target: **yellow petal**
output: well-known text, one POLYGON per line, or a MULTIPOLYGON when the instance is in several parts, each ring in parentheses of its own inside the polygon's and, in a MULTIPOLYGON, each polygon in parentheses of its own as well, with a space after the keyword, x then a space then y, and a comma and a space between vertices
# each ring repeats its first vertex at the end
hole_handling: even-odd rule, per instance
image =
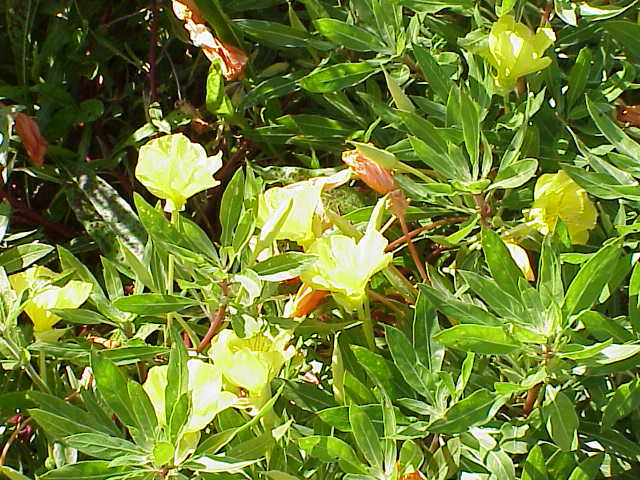
POLYGON ((535 277, 534 273, 532 269, 528 253, 519 245, 511 241, 505 241, 505 244, 509 251, 513 260, 522 272, 525 278, 529 281, 534 281, 535 277))
POLYGON ((141 147, 135 173, 138 180, 153 194, 159 198, 166 199, 165 210, 170 211, 182 210, 187 199, 199 192, 214 187, 219 184, 213 177, 214 173, 222 167, 221 154, 209 158, 201 145, 192 142, 185 136, 181 134, 173 134, 154 139, 141 147))

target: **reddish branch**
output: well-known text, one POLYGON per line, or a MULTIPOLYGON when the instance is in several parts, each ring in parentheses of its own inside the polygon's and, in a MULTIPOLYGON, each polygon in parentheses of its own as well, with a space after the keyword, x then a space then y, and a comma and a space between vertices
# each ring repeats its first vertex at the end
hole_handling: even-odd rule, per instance
POLYGON ((409 239, 412 239, 421 233, 444 225, 463 222, 467 220, 467 217, 454 217, 450 218, 439 220, 414 230, 393 241, 386 247, 385 252, 391 251, 395 249, 404 243, 409 239))
POLYGON ((242 164, 242 159, 245 154, 251 145, 251 141, 244 139, 240 144, 237 150, 229 160, 224 165, 216 176, 217 180, 223 183, 231 177, 235 171, 238 165, 242 164))
POLYGON ((18 420, 15 426, 15 430, 13 431, 11 435, 6 442, 0 454, 0 466, 4 465, 7 455, 11 446, 23 430, 24 427, 28 425, 31 422, 32 418, 31 416, 23 421, 18 420))
POLYGON ((223 322, 225 318, 227 304, 228 288, 227 284, 223 282, 221 285, 223 296, 222 302, 219 307, 216 313, 213 317, 210 317, 210 325, 208 330, 196 350, 199 354, 208 346, 223 322))
POLYGON ((4 192, 0 191, 0 198, 8 200, 12 208, 16 214, 20 214, 24 217, 20 220, 28 220, 33 226, 41 225, 46 229, 66 239, 72 239, 76 237, 77 233, 73 232, 63 225, 59 224, 48 219, 26 205, 9 192, 4 192))

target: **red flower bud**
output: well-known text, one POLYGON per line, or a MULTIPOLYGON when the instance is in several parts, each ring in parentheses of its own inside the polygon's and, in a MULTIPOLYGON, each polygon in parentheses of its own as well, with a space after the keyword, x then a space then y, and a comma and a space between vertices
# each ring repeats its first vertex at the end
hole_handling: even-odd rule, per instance
POLYGON ((15 128, 16 133, 20 138, 33 164, 38 167, 42 166, 44 162, 44 158, 48 145, 48 143, 41 134, 39 127, 33 118, 23 113, 19 112, 14 114, 15 128))

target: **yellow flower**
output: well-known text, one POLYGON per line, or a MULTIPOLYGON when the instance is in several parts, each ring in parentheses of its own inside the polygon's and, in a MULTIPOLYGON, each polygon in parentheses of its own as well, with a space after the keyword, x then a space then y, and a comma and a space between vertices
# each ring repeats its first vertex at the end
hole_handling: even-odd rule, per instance
POLYGON ((260 197, 257 222, 259 229, 263 227, 282 211, 284 205, 291 201, 291 207, 284 222, 274 238, 276 240, 291 240, 303 246, 307 245, 316 238, 318 227, 315 217, 323 212, 321 197, 322 192, 335 188, 347 182, 350 178, 349 170, 344 170, 327 177, 320 177, 294 183, 281 187, 273 187, 266 190, 260 197))
POLYGON ((287 346, 290 340, 290 335, 283 331, 275 337, 260 333, 248 338, 239 338, 231 329, 225 329, 218 334, 212 343, 209 355, 213 359, 215 366, 220 369, 227 385, 244 390, 244 403, 255 412, 270 398, 270 382, 278 374, 284 363, 294 355, 295 351, 294 346, 287 346))
POLYGON ((389 265, 392 259, 392 254, 384 252, 388 242, 382 234, 373 228, 369 228, 363 237, 356 243, 354 238, 335 233, 319 238, 307 249, 307 253, 318 255, 318 260, 307 270, 301 274, 301 281, 315 289, 331 291, 336 299, 349 308, 355 308, 364 300, 366 292, 366 286, 371 277, 376 273, 389 265))
POLYGON ((543 56, 545 51, 555 42, 555 35, 552 29, 548 27, 539 28, 535 34, 525 25, 517 22, 512 15, 504 15, 493 24, 488 39, 488 44, 477 52, 488 60, 495 70, 494 76, 497 87, 506 92, 514 88, 518 78, 543 69, 551 63, 551 59, 543 56))
POLYGON ((575 244, 586 244, 589 237, 589 231, 596 226, 597 216, 597 210, 584 189, 572 180, 566 172, 561 170, 555 174, 545 174, 539 177, 534 189, 534 201, 531 209, 524 211, 525 219, 543 234, 548 234, 554 231, 558 219, 562 220, 567 227, 571 241, 575 244))
POLYGON ((34 324, 34 331, 38 333, 49 331, 62 318, 50 312, 51 309, 70 309, 77 308, 87 300, 92 290, 92 284, 74 280, 70 281, 63 287, 51 285, 51 280, 58 275, 47 267, 35 266, 23 272, 9 276, 11 287, 18 292, 30 290, 30 295, 24 307, 24 311, 34 324))
POLYGON ((276 235, 274 240, 291 240, 304 246, 315 238, 313 226, 316 211, 321 208, 321 196, 323 184, 317 181, 310 180, 298 182, 282 187, 273 187, 265 191, 260 198, 258 212, 258 227, 262 228, 280 209, 286 202, 291 201, 291 207, 286 219, 276 235))
POLYGON ((200 145, 192 142, 185 136, 181 134, 173 134, 154 139, 141 147, 135 173, 136 177, 151 193, 160 198, 166 199, 165 211, 170 212, 182 210, 188 198, 204 190, 217 186, 220 183, 213 178, 214 173, 222 167, 221 153, 215 156, 208 157, 204 148, 200 145))
MULTIPOLYGON (((222 375, 220 369, 216 366, 198 359, 191 359, 187 361, 188 379, 188 390, 191 400, 191 407, 189 420, 183 429, 183 433, 200 431, 208 425, 218 413, 236 402, 236 396, 229 392, 222 391, 222 375)), ((165 391, 168 381, 167 377, 168 369, 167 365, 153 367, 149 370, 148 375, 143 387, 154 407, 159 424, 163 426, 168 425, 165 416, 165 391)))

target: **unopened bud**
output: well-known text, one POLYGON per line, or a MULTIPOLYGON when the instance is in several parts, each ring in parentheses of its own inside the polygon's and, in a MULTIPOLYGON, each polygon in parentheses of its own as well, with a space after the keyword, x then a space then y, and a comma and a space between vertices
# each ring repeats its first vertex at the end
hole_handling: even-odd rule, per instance
POLYGON ((322 290, 316 290, 306 284, 302 284, 294 298, 290 300, 285 308, 285 316, 292 318, 299 318, 307 315, 313 311, 321 302, 328 293, 328 291, 322 290))
POLYGON ((356 150, 342 152, 342 161, 353 170, 356 175, 367 185, 372 189, 380 194, 384 195, 398 189, 396 183, 390 170, 383 167, 377 163, 359 154, 356 150))
POLYGON ((44 158, 48 145, 48 143, 41 134, 39 127, 35 120, 31 117, 23 113, 19 112, 14 114, 15 128, 16 133, 20 138, 33 164, 38 167, 42 166, 44 162, 44 158))

